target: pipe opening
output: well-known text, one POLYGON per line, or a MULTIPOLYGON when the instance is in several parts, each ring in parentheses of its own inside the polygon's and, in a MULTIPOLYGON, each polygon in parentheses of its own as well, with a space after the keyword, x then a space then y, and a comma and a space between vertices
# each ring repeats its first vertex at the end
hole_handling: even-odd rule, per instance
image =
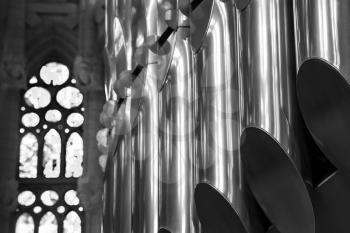
POLYGON ((311 59, 304 62, 300 68, 298 73, 297 84, 297 88, 298 100, 305 122, 317 144, 327 157, 336 167, 345 172, 350 173, 350 145, 349 141, 350 135, 350 86, 338 70, 326 62, 320 59, 311 59))
POLYGON ((208 233, 233 233, 231 232, 240 233, 247 233, 247 232, 240 218, 234 209, 233 209, 228 200, 223 197, 222 194, 209 184, 205 183, 199 183, 195 189, 195 202, 198 216, 200 221, 202 225, 203 232, 208 233))
POLYGON ((170 231, 164 228, 160 228, 158 232, 159 233, 172 233, 170 231))
POLYGON ((243 10, 250 4, 251 0, 235 0, 235 5, 237 9, 242 11, 243 10))
POLYGON ((247 180, 253 194, 267 216, 280 232, 286 233, 314 233, 314 217, 312 205, 305 185, 302 179, 293 163, 280 146, 273 138, 261 129, 253 127, 248 127, 243 132, 241 138, 241 153, 247 180))

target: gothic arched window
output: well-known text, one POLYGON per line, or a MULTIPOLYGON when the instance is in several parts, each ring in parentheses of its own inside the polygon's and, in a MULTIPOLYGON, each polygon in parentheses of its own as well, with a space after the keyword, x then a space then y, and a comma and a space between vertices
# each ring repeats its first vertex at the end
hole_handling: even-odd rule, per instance
POLYGON ((82 125, 84 120, 83 113, 83 94, 75 87, 76 80, 71 77, 68 67, 54 61, 41 67, 37 75, 30 78, 28 82, 28 89, 24 91, 21 106, 20 134, 21 138, 19 149, 19 165, 18 174, 19 184, 18 205, 14 227, 14 233, 82 233, 83 210, 76 192, 77 180, 83 173, 83 150, 82 125))

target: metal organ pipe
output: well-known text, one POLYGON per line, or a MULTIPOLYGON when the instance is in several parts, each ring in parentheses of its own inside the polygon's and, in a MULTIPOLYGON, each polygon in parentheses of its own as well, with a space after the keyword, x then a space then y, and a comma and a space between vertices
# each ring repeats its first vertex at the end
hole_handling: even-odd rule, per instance
POLYGON ((294 115, 296 110, 294 90, 295 72, 293 30, 292 2, 288 0, 251 0, 248 6, 242 11, 238 11, 238 19, 239 69, 243 132, 241 138, 241 148, 243 164, 246 169, 246 176, 250 187, 255 197, 269 219, 276 226, 278 230, 284 233, 313 233, 315 230, 313 209, 307 189, 300 174, 303 164, 299 162, 303 160, 297 140, 294 115))
POLYGON ((314 213, 308 191, 310 169, 307 163, 307 152, 303 125, 300 119, 297 98, 307 125, 319 147, 340 170, 312 192, 320 233, 345 228, 346 222, 337 218, 338 209, 346 217, 347 204, 345 195, 337 198, 336 192, 349 193, 345 177, 350 170, 349 142, 350 94, 348 87, 350 79, 349 51, 346 39, 350 37, 348 27, 350 5, 342 0, 160 0, 107 0, 106 60, 107 64, 106 94, 109 99, 120 100, 119 83, 133 74, 133 83, 126 97, 121 98, 127 102, 126 114, 130 121, 130 130, 117 133, 110 147, 105 182, 103 233, 155 233, 160 232, 183 233, 250 232, 315 233, 314 213), (266 215, 273 225, 270 229, 263 229, 266 215), (336 200, 334 206, 329 206, 328 200, 336 200), (324 212, 328 209, 333 213, 331 217, 324 212), (111 88, 116 80, 115 93, 111 88), (265 217, 260 211, 258 203, 265 213, 265 217))
MULTIPOLYGON (((158 113, 158 98, 157 75, 157 68, 153 65, 149 65, 140 73, 138 79, 143 81, 143 88, 141 93, 131 97, 131 103, 136 102, 140 106, 131 104, 136 117, 135 122, 132 126, 132 140, 131 144, 132 148, 133 164, 133 191, 132 196, 133 218, 132 233, 158 233, 158 181, 159 177, 158 172, 158 113)), ((157 35, 157 0, 149 0, 141 1, 135 0, 135 6, 136 10, 134 19, 137 23, 138 27, 133 29, 137 35, 137 40, 142 40, 146 41, 150 36, 157 35)), ((158 57, 145 49, 145 59, 144 64, 155 61, 158 57)))
POLYGON ((196 75, 198 94, 197 103, 198 113, 196 135, 196 164, 199 174, 199 183, 195 190, 195 198, 197 213, 204 232, 262 232, 258 223, 255 229, 251 229, 254 221, 251 214, 254 210, 254 203, 250 197, 244 181, 240 155, 239 140, 240 135, 238 81, 236 73, 235 58, 236 48, 234 38, 235 15, 233 9, 233 5, 230 1, 208 0, 200 4, 190 15, 191 23, 194 28, 191 34, 191 41, 193 49, 199 52, 195 55, 196 65, 196 75))
POLYGON ((298 100, 306 123, 315 141, 331 162, 343 172, 349 174, 350 172, 350 145, 348 141, 350 137, 350 124, 349 120, 350 116, 350 49, 348 39, 350 36, 350 5, 348 1, 338 0, 323 1, 321 0, 294 0, 295 26, 295 32, 298 75, 297 82, 298 100))
POLYGON ((188 32, 188 28, 179 28, 177 32, 174 52, 166 83, 160 93, 159 98, 159 163, 160 181, 159 185, 160 193, 160 212, 159 227, 167 230, 172 233, 195 233, 198 225, 194 215, 194 209, 193 192, 195 184, 194 175, 194 167, 192 162, 194 158, 194 145, 193 141, 195 112, 192 107, 196 93, 193 72, 192 52, 187 36, 188 32))

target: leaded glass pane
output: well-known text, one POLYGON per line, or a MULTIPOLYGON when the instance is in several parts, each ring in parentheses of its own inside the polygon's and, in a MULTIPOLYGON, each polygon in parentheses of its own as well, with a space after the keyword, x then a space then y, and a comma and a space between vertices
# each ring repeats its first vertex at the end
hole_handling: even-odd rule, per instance
POLYGON ((30 112, 32 113, 27 113, 22 116, 22 120, 21 120, 23 125, 26 127, 34 127, 39 124, 40 120, 40 118, 36 113, 30 112))
POLYGON ((33 204, 35 202, 36 198, 33 192, 29 191, 25 191, 21 192, 18 196, 18 203, 21 205, 25 206, 29 206, 33 204))
POLYGON ((57 193, 58 192, 56 192, 52 190, 48 190, 48 191, 43 192, 41 196, 41 199, 43 203, 44 204, 48 206, 52 206, 58 201, 59 197, 57 193))
POLYGON ((71 113, 67 118, 67 124, 71 127, 78 127, 82 125, 84 121, 84 118, 82 114, 78 113, 71 113))
POLYGON ((20 145, 20 152, 19 177, 22 178, 36 178, 37 176, 37 162, 38 142, 36 137, 31 133, 27 133, 22 139, 20 145))
POLYGON ((39 233, 57 233, 58 229, 57 222, 57 220, 55 216, 52 212, 47 212, 41 219, 39 225, 39 233))
POLYGON ((31 87, 24 95, 24 99, 27 105, 36 109, 38 109, 46 107, 51 101, 51 95, 49 91, 44 88, 40 87, 31 87))
POLYGON ((64 221, 63 226, 63 232, 66 233, 81 233, 81 220, 79 216, 76 212, 72 211, 68 213, 64 221))
POLYGON ((83 96, 80 91, 77 88, 69 86, 68 87, 62 88, 57 94, 56 98, 58 103, 63 107, 67 109, 71 109, 71 108, 79 106, 82 102, 83 100, 83 96))
POLYGON ((68 67, 60 63, 52 62, 43 66, 40 71, 40 76, 43 81, 48 85, 52 83, 54 86, 59 85, 61 85, 67 81, 69 77, 69 72, 68 67))
POLYGON ((61 112, 55 109, 51 109, 53 110, 48 110, 45 115, 45 117, 46 121, 53 122, 57 122, 61 120, 62 116, 61 112))
POLYGON ((70 135, 70 136, 67 142, 66 149, 66 168, 65 177, 69 178, 70 177, 74 177, 76 178, 81 176, 83 171, 82 163, 83 161, 83 141, 81 137, 78 133, 74 132, 70 135))
POLYGON ((66 192, 64 198, 65 202, 69 205, 74 206, 79 204, 79 198, 77 196, 77 192, 74 190, 70 190, 66 192))
POLYGON ((61 140, 60 136, 56 130, 52 129, 45 135, 44 140, 43 158, 44 176, 47 178, 55 178, 59 177, 60 171, 60 163, 61 157, 60 159, 61 151, 61 140))
POLYGON ((34 221, 32 217, 27 213, 23 213, 22 215, 18 217, 16 224, 16 226, 15 233, 34 233, 34 221))

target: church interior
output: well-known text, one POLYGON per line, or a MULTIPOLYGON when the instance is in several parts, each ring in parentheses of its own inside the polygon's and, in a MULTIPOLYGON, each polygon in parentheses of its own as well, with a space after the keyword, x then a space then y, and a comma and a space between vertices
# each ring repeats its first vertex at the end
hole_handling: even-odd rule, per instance
POLYGON ((0 0, 0 233, 350 233, 350 76, 350 1, 342 0, 0 0))

